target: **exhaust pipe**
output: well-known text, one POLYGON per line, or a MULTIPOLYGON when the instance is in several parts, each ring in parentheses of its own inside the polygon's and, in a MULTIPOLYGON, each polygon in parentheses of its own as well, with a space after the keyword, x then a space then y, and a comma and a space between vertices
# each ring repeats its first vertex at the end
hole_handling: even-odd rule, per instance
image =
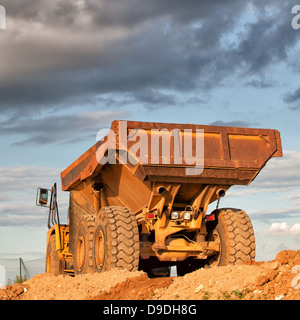
POLYGON ((225 196, 226 192, 224 189, 219 189, 217 192, 218 197, 220 198, 225 196))
POLYGON ((155 193, 159 195, 164 196, 166 194, 167 190, 164 186, 157 186, 155 189, 155 193))

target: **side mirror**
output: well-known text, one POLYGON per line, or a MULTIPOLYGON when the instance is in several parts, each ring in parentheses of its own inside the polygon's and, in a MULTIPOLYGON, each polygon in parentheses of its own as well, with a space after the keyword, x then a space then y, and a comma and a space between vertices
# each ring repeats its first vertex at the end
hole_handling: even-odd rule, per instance
POLYGON ((48 192, 50 191, 52 191, 44 188, 38 188, 37 191, 36 205, 41 206, 49 207, 47 206, 48 202, 48 192))

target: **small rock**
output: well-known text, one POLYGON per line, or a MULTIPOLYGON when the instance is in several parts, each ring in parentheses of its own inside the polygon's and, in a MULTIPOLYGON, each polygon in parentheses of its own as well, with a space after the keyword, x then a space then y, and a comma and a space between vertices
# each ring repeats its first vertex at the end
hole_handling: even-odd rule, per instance
POLYGON ((267 277, 263 275, 259 275, 261 276, 257 276, 255 280, 255 285, 257 286, 261 286, 268 282, 269 281, 268 277, 267 277))
POLYGON ((267 262, 262 265, 263 268, 265 268, 273 270, 277 270, 280 265, 280 263, 276 260, 268 262, 267 262))
POLYGON ((195 292, 196 294, 200 292, 204 287, 204 286, 205 285, 201 284, 196 288, 195 292))
POLYGON ((253 294, 254 292, 254 294, 261 293, 261 290, 256 290, 258 289, 254 290, 253 294))
POLYGON ((257 286, 261 286, 268 282, 269 281, 273 281, 276 276, 278 272, 274 271, 276 270, 268 269, 268 268, 264 270, 261 275, 257 276, 255 280, 255 285, 257 286))
POLYGON ((158 295, 159 294, 161 290, 160 289, 162 288, 158 288, 154 290, 153 293, 154 295, 158 295))
POLYGON ((295 257, 294 262, 295 265, 300 265, 300 256, 296 256, 298 257, 295 257))
POLYGON ((297 253, 297 251, 289 250, 282 250, 276 255, 275 260, 279 261, 282 264, 288 264, 290 259, 292 259, 296 257, 297 253))
POLYGON ((283 294, 280 295, 275 297, 275 300, 279 300, 283 299, 285 295, 283 294))

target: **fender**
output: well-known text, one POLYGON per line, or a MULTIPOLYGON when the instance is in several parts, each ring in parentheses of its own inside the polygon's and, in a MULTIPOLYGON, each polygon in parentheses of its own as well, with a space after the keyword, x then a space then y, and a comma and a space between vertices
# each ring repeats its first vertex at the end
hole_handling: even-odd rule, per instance
POLYGON ((67 243, 65 237, 67 231, 68 233, 69 226, 67 225, 61 225, 55 224, 48 230, 47 235, 47 239, 46 244, 47 242, 46 248, 48 248, 48 246, 50 238, 51 235, 55 234, 56 238, 56 251, 60 260, 64 260, 64 254, 69 253, 68 246, 64 248, 62 245, 67 243))

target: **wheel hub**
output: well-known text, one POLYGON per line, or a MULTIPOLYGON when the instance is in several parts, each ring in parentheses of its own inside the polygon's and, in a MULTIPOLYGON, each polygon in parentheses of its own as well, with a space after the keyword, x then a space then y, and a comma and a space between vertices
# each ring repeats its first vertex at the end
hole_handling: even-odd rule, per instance
POLYGON ((81 235, 78 239, 77 246, 76 251, 77 249, 77 260, 76 262, 77 268, 80 272, 83 269, 85 253, 84 241, 84 237, 81 235))
POLYGON ((105 251, 105 245, 104 234, 102 230, 100 229, 97 230, 95 241, 95 259, 97 268, 100 270, 102 269, 104 263, 105 251))
POLYGON ((221 241, 220 236, 217 230, 213 230, 211 234, 210 233, 209 241, 213 241, 219 244, 219 252, 216 254, 208 257, 208 261, 209 265, 213 267, 214 266, 218 266, 220 263, 221 255, 221 251, 222 249, 220 243, 221 241))

